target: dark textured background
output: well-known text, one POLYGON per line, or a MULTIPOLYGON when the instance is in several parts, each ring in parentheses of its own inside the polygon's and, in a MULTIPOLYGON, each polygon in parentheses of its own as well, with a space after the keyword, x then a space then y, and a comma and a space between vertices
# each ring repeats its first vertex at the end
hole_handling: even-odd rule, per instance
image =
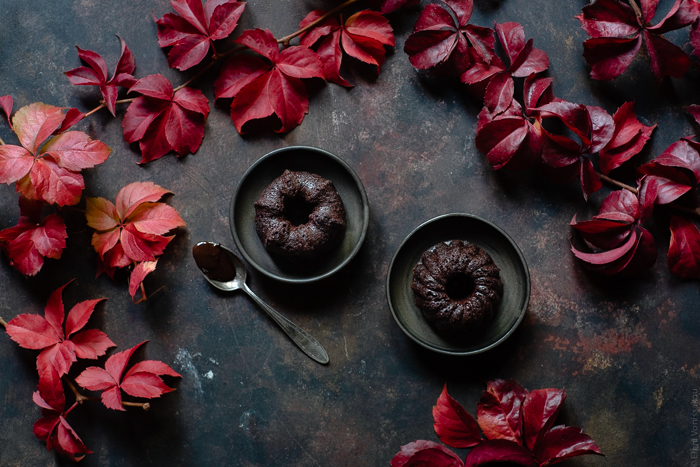
MULTIPOLYGON (((67 306, 89 298, 106 297, 88 326, 103 329, 122 350, 149 339, 145 356, 167 362, 184 375, 176 392, 153 402, 151 411, 111 412, 96 402, 77 408, 68 420, 93 452, 81 465, 385 466, 402 445, 418 438, 436 440, 430 411, 446 381, 453 396, 473 414, 486 379, 512 377, 528 388, 565 387, 569 396, 559 421, 583 427, 609 457, 567 461, 570 466, 687 466, 691 460, 694 390, 700 387, 698 284, 671 276, 666 265, 668 213, 659 210, 649 227, 659 243, 660 259, 651 271, 633 279, 602 278, 585 272, 569 253, 569 221, 574 214, 589 215, 610 190, 606 187, 585 205, 577 187, 553 187, 536 172, 496 173, 473 146, 478 105, 456 81, 419 76, 412 68, 401 48, 419 12, 418 8, 390 16, 398 42, 378 78, 367 68, 352 76, 358 85, 350 91, 334 85, 311 84, 310 113, 299 127, 285 136, 271 133, 240 137, 224 109, 212 107, 203 144, 196 154, 179 159, 171 155, 143 167, 136 164, 140 157, 123 139, 120 119, 103 110, 77 126, 115 150, 107 162, 85 173, 85 195, 113 199, 121 187, 133 181, 152 181, 175 192, 169 202, 187 222, 146 281, 147 289, 166 288, 144 304, 132 305, 125 283, 93 278, 95 253, 90 246, 90 232, 79 212, 66 210, 70 236, 61 261, 49 260, 36 278, 24 278, 0 258, 0 314, 6 321, 20 313, 41 313, 50 292, 74 277, 78 279, 64 293, 67 306), (222 295, 206 285, 189 253, 196 241, 212 240, 233 246, 228 224, 229 199, 240 176, 257 158, 278 147, 297 144, 321 147, 345 159, 365 183, 371 207, 370 229, 364 247, 350 267, 325 283, 306 287, 283 286, 251 272, 251 286, 261 297, 319 338, 332 360, 326 368, 306 358, 244 294, 222 295), (385 277, 391 256, 403 238, 422 221, 447 212, 466 212, 485 217, 509 232, 524 252, 532 274, 531 305, 520 328, 503 346, 478 358, 460 359, 433 354, 412 343, 393 322, 385 296, 385 277)), ((98 104, 97 88, 71 86, 62 72, 80 65, 74 44, 103 54, 111 71, 118 58, 118 33, 135 53, 137 78, 160 72, 177 85, 194 73, 169 70, 165 54, 158 48, 151 10, 158 18, 171 9, 166 1, 129 1, 79 0, 71 2, 2 0, 0 4, 0 94, 12 94, 16 108, 37 101, 89 110, 98 104)), ((477 0, 472 23, 491 27, 493 22, 520 21, 536 46, 548 51, 557 97, 614 110, 626 100, 635 100, 641 120, 660 125, 636 164, 648 160, 692 129, 681 107, 700 102, 697 71, 656 89, 647 61, 640 57, 615 83, 592 82, 581 54, 584 35, 574 17, 587 2, 543 0, 477 0)), ((36 387, 35 354, 0 334, 0 466, 65 465, 65 460, 45 451, 30 429, 40 415, 30 396, 36 387)), ((331 4, 317 0, 250 0, 238 30, 255 26, 268 28, 278 37, 293 32, 308 11, 331 4)), ((15 225, 19 215, 14 187, 0 186, 0 229, 15 225)), ((10 145, 17 141, 6 125, 0 124, 0 136, 10 145)), ((213 77, 197 83, 211 101, 213 77)), ((686 31, 667 35, 688 50, 686 31)), ((663 15, 671 2, 662 2, 663 15)))

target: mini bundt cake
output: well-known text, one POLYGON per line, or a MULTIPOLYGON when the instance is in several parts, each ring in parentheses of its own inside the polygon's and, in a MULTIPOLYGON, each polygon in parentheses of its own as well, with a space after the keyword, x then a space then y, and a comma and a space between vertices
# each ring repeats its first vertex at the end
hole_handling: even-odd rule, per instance
POLYGON ((463 335, 471 333, 491 318, 502 295, 503 285, 499 275, 500 270, 489 255, 476 245, 458 240, 440 243, 425 251, 414 268, 411 286, 416 306, 420 308, 425 318, 434 325, 438 331, 454 335, 463 335))
POLYGON ((331 181, 315 174, 285 170, 283 174, 266 187, 254 205, 256 231, 265 248, 272 253, 278 254, 291 260, 311 260, 337 246, 342 240, 346 226, 346 212, 341 198, 331 181))

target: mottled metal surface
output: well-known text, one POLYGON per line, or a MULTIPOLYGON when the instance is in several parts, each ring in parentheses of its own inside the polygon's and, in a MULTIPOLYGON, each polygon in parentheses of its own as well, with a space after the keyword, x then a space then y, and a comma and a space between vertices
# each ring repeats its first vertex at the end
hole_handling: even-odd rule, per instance
MULTIPOLYGON (((125 282, 114 283, 104 276, 96 280, 90 233, 80 212, 65 209, 70 235, 62 260, 49 260, 38 277, 26 279, 0 258, 0 314, 6 321, 20 313, 40 313, 51 290, 77 277, 64 294, 68 306, 88 298, 106 297, 88 326, 102 328, 122 350, 148 338, 147 357, 164 360, 184 375, 177 391, 153 402, 151 412, 116 413, 94 403, 77 408, 68 419, 93 452, 81 465, 385 466, 400 446, 416 439, 435 439, 430 411, 444 383, 471 414, 488 378, 514 378, 528 388, 565 387, 569 396, 560 421, 585 428, 609 457, 568 461, 570 466, 690 466, 697 416, 692 399, 700 384, 700 328, 698 283, 672 277, 665 264, 668 214, 660 211, 650 225, 662 252, 654 269, 636 279, 604 279, 585 272, 569 253, 569 222, 574 213, 589 214, 609 191, 606 187, 586 206, 577 188, 555 188, 535 173, 495 173, 473 145, 478 104, 455 81, 418 76, 401 49, 419 11, 415 9, 391 17, 397 36, 397 52, 390 54, 378 79, 368 69, 354 76, 358 86, 350 91, 333 85, 312 85, 309 114, 301 126, 284 136, 270 133, 239 137, 225 109, 213 108, 200 151, 179 160, 171 155, 143 167, 136 164, 140 157, 123 139, 120 121, 103 110, 77 126, 115 150, 106 163, 86 173, 86 195, 113 199, 123 184, 150 180, 176 193, 169 201, 189 224, 168 247, 146 287, 166 289, 143 304, 132 305, 125 282), (366 186, 371 208, 370 228, 363 250, 348 268, 323 284, 304 286, 281 285, 254 273, 249 284, 266 301, 319 338, 332 358, 327 368, 308 359, 242 294, 225 295, 209 287, 189 254, 196 241, 212 240, 233 246, 228 224, 229 199, 240 176, 261 155, 287 144, 317 146, 339 155, 354 168, 366 186), (426 351, 406 337, 391 318, 384 291, 389 259, 403 238, 422 221, 447 212, 470 212, 494 222, 510 233, 523 251, 532 271, 532 302, 520 329, 502 347, 474 359, 451 358, 426 351)), ((118 55, 118 33, 134 51, 138 77, 160 72, 177 84, 193 74, 168 69, 165 54, 158 48, 151 10, 158 16, 170 11, 167 1, 39 0, 28 2, 0 1, 0 94, 12 94, 18 107, 36 101, 91 110, 98 102, 97 88, 73 87, 61 73, 79 65, 74 44, 101 53, 112 70, 118 55)), ((494 22, 519 21, 550 57, 556 95, 613 111, 626 100, 635 100, 642 120, 660 125, 638 162, 649 159, 680 137, 693 132, 681 108, 700 101, 697 70, 656 90, 647 62, 641 57, 614 83, 592 82, 581 54, 584 35, 574 17, 587 1, 519 0, 477 0, 472 23, 489 27, 494 22)), ((35 351, 23 350, 0 333, 0 466, 66 465, 66 460, 47 452, 30 428, 40 415, 30 396, 36 388, 35 351)), ((325 5, 319 0, 250 0, 241 27, 267 27, 278 37, 293 31, 306 12, 325 5)), ((16 224, 19 213, 14 187, 0 186, 0 229, 16 224)), ((16 140, 6 125, 0 125, 0 137, 8 143, 16 140)), ((197 83, 212 101, 212 78, 197 83)), ((688 49, 686 32, 667 34, 688 49)))

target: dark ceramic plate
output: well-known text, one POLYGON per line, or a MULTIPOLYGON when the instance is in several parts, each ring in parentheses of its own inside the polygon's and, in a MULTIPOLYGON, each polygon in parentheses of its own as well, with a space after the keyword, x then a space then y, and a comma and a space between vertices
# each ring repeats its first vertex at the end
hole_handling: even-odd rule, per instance
POLYGON ((398 325, 409 337, 422 346, 440 353, 463 356, 484 352, 493 348, 505 340, 517 327, 523 318, 529 302, 530 288, 529 272, 523 255, 512 239, 499 227, 481 218, 467 214, 454 213, 440 216, 425 222, 408 235, 398 248, 390 264, 387 279, 387 295, 392 314, 398 325), (426 321, 414 303, 411 287, 413 269, 424 252, 438 243, 452 240, 463 240, 476 244, 491 256, 499 268, 503 285, 503 296, 492 320, 472 337, 463 341, 445 339, 426 321))
POLYGON ((324 150, 308 147, 286 147, 274 151, 262 157, 247 170, 239 182, 232 199, 230 210, 230 225, 236 246, 247 262, 260 272, 274 279, 290 283, 304 283, 316 281, 327 277, 339 270, 351 260, 359 250, 365 238, 369 221, 369 209, 367 197, 362 183, 350 166, 338 157, 324 150), (254 203, 269 184, 283 173, 285 169, 315 173, 332 181, 344 204, 347 213, 345 237, 340 245, 314 263, 307 266, 296 264, 276 255, 270 255, 263 246, 255 231, 255 214, 254 203))

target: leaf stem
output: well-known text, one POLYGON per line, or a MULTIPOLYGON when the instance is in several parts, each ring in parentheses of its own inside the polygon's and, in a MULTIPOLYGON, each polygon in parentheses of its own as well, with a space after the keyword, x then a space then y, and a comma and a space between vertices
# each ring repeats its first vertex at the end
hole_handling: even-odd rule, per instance
POLYGON ((76 399, 76 404, 81 404, 85 401, 87 400, 91 400, 91 398, 83 395, 79 393, 77 389, 70 379, 69 379, 66 375, 65 380, 71 390, 74 394, 76 399))
POLYGON ((642 13, 640 9, 635 0, 629 0, 631 6, 635 12, 636 15, 641 21, 642 17, 642 13))
POLYGON ((150 408, 150 403, 147 402, 145 403, 132 402, 122 401, 122 406, 141 407, 144 411, 148 411, 150 408))
POLYGON ((95 113, 103 108, 105 108, 105 105, 103 101, 101 104, 92 110, 86 113, 84 117, 82 118, 85 118, 95 113))
POLYGON ((300 35, 323 21, 330 16, 342 10, 348 6, 359 1, 360 0, 347 0, 347 1, 335 8, 331 10, 316 20, 306 26, 295 32, 276 41, 286 47, 288 46, 290 41, 294 38, 300 35))
POLYGON ((136 98, 129 98, 125 99, 117 100, 116 99, 115 104, 120 104, 129 103, 133 102, 136 98))
POLYGON ((0 316, 0 325, 1 325, 5 328, 7 324, 0 316))
POLYGON ((610 184, 629 191, 635 194, 638 194, 638 190, 631 186, 625 184, 609 177, 601 173, 596 172, 600 179, 610 184))
MULTIPOLYGON (((635 194, 638 194, 638 190, 631 186, 625 184, 602 174, 601 173, 597 173, 600 179, 610 184, 629 191, 635 194)), ((665 205, 672 209, 694 215, 700 217, 700 207, 696 208, 692 208, 688 207, 675 203, 669 203, 665 205)))
POLYGON ((0 138, 0 146, 3 145, 5 145, 4 141, 0 138))

